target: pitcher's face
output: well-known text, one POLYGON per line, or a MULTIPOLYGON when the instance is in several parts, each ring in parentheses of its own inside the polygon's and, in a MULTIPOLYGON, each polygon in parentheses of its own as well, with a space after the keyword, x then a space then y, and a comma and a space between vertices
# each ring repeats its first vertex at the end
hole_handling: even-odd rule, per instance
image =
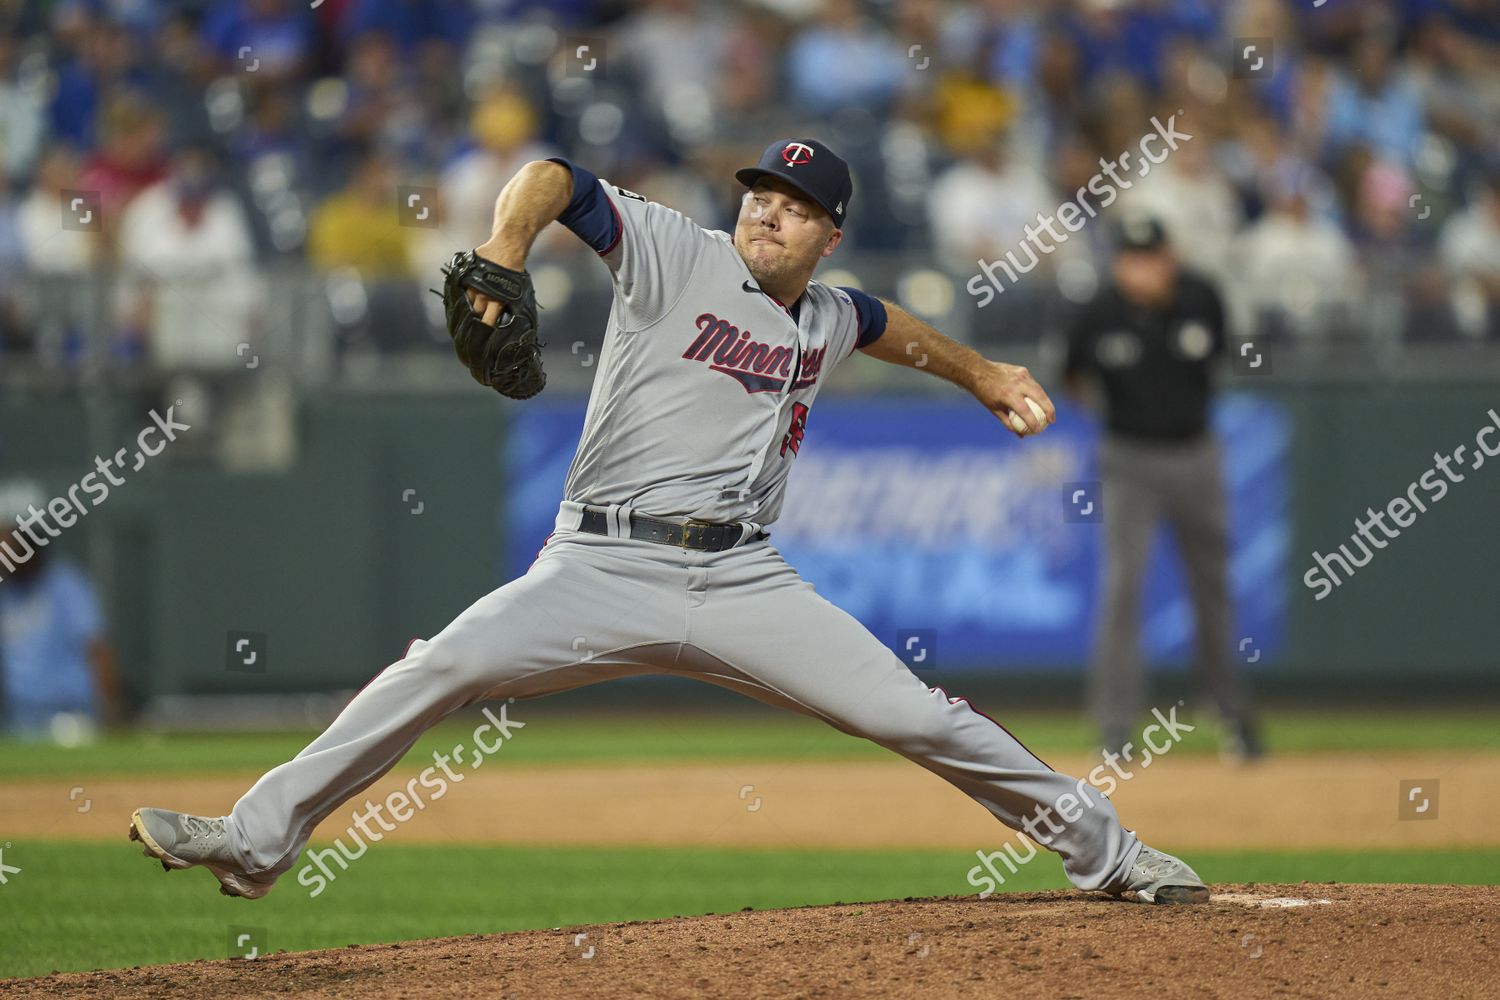
POLYGON ((735 246, 758 283, 775 285, 810 278, 820 258, 832 253, 843 236, 826 211, 791 185, 774 178, 762 178, 744 195, 734 234, 735 246))

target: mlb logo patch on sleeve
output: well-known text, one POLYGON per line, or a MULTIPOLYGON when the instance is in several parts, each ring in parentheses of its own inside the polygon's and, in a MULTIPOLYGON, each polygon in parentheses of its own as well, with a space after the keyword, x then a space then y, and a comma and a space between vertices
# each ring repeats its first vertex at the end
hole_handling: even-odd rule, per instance
POLYGON ((637 193, 615 185, 615 190, 620 196, 642 202, 646 202, 647 198, 637 193))

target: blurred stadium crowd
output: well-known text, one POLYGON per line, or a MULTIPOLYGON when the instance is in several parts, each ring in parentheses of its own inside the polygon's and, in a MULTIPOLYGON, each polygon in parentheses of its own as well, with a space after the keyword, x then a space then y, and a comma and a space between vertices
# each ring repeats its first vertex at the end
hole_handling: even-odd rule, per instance
MULTIPOLYGON (((978 311, 962 288, 979 261, 1017 247, 1025 225, 1071 198, 1106 158, 1137 145, 1157 114, 1195 138, 1120 196, 1120 204, 1160 215, 1187 261, 1221 281, 1242 328, 1289 338, 1478 343, 1500 336, 1500 6, 1489 0, 1051 0, 642 0, 12 0, 0 7, 0 339, 0 366, 66 370, 95 346, 116 365, 147 362, 164 370, 233 368, 266 331, 268 304, 303 300, 328 318, 334 341, 382 351, 441 346, 425 289, 450 251, 483 241, 497 190, 528 159, 562 153, 713 228, 731 226, 738 195, 730 176, 775 136, 815 133, 852 161, 857 179, 845 251, 832 261, 971 341, 1032 340, 1097 286, 1107 226, 1086 228, 994 307, 978 311)), ((554 232, 535 257, 544 304, 563 310, 594 287, 585 248, 554 232)))

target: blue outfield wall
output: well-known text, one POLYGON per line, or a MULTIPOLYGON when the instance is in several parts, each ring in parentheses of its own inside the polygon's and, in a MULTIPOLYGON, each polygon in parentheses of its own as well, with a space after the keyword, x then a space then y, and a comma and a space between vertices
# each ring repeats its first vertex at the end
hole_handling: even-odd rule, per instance
MULTIPOLYGON (((785 511, 772 530, 772 542, 819 592, 858 618, 893 649, 927 649, 917 669, 1071 671, 1086 658, 1096 602, 1107 490, 1096 481, 1096 424, 1077 410, 1062 409, 1056 426, 1039 438, 1018 442, 984 411, 962 397, 821 399, 809 417, 808 436, 791 475, 785 511)), ((1240 394, 1225 399, 1214 416, 1225 443, 1233 532, 1233 583, 1247 658, 1270 664, 1286 643, 1289 575, 1291 427, 1282 403, 1240 394)), ((580 401, 556 401, 516 411, 507 449, 508 492, 502 501, 509 576, 523 573, 550 530, 571 453, 584 417, 580 401)), ((1192 611, 1169 531, 1161 531, 1143 600, 1143 644, 1148 656, 1171 669, 1185 666, 1192 643, 1192 611)))
MULTIPOLYGON (((101 584, 131 695, 303 691, 357 687, 398 657, 412 636, 431 636, 478 597, 528 567, 549 528, 582 418, 583 399, 556 393, 519 405, 478 393, 327 395, 300 403, 297 462, 283 471, 226 472, 201 450, 172 451, 143 470, 56 543, 59 552, 90 567, 101 584), (239 631, 264 632, 270 647, 261 674, 232 670, 225 641, 239 631)), ((1226 438, 1235 530, 1234 584, 1244 659, 1283 686, 1314 684, 1354 698, 1378 683, 1417 697, 1459 682, 1465 691, 1500 693, 1500 656, 1491 626, 1500 562, 1500 459, 1452 471, 1465 476, 1323 601, 1301 582, 1313 555, 1349 542, 1355 518, 1408 492, 1441 453, 1468 444, 1500 409, 1500 386, 1486 382, 1257 383, 1258 393, 1226 396, 1216 418, 1226 438)), ((955 390, 910 398, 827 395, 814 407, 775 542, 810 580, 897 649, 918 632, 943 671, 1046 672, 1064 681, 1076 677, 1089 645, 1101 530, 1070 502, 1078 484, 1092 482, 1096 429, 1074 411, 1044 436, 1021 444, 955 390)), ((87 409, 67 391, 14 392, 0 398, 0 477, 27 471, 55 495, 133 435, 146 417, 142 401, 121 396, 87 409)), ((1150 654, 1165 670, 1181 669, 1192 628, 1178 570, 1163 539, 1148 590, 1145 633, 1150 654)))

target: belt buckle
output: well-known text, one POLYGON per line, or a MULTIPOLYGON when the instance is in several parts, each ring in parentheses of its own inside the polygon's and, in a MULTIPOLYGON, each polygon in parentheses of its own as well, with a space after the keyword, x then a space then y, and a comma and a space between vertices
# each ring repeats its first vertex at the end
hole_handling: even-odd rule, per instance
POLYGON ((682 534, 681 547, 686 548, 703 548, 703 535, 713 525, 709 522, 689 519, 682 524, 682 534), (700 532, 699 545, 692 544, 691 534, 695 529, 700 532))

